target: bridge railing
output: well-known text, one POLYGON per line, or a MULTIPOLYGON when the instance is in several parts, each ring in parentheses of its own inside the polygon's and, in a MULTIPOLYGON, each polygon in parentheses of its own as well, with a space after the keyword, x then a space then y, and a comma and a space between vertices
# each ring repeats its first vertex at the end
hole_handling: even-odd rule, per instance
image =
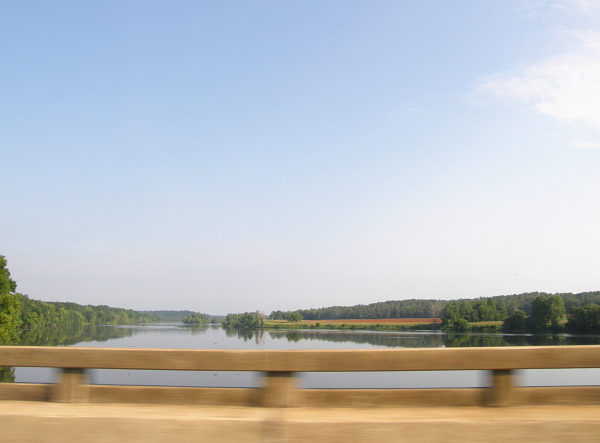
POLYGON ((257 405, 272 407, 306 406, 465 405, 506 406, 524 404, 600 404, 600 386, 585 387, 533 388, 515 387, 514 370, 538 369, 600 368, 600 346, 509 347, 495 348, 444 348, 341 350, 197 350, 54 347, 0 347, 0 366, 62 368, 61 375, 57 383, 51 386, 25 383, 1 384, 0 399, 25 399, 67 402, 136 402, 257 405), (294 374, 306 372, 444 371, 463 371, 480 370, 490 371, 490 386, 486 388, 440 389, 297 389, 294 374), (217 388, 191 388, 89 385, 84 372, 89 369, 166 370, 195 371, 256 371, 264 373, 263 387, 258 389, 217 388))

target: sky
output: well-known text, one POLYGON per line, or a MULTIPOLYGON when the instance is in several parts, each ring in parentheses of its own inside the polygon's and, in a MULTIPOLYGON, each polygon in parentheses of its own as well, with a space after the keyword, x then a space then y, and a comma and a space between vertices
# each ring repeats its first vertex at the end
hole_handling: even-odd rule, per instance
POLYGON ((0 165, 1 169, 0 250, 21 293, 38 300, 112 306, 138 310, 187 309, 221 316, 230 312, 288 310, 416 298, 433 299, 475 298, 534 291, 573 292, 600 291, 600 0, 240 1, 6 1, 0 2, 0 165))

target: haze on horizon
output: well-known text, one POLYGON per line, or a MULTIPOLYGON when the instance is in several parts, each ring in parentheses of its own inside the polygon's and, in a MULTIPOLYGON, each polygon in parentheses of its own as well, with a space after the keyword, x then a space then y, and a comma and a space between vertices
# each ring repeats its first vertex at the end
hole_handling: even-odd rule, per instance
POLYGON ((590 0, 494 1, 473 0, 280 2, 276 1, 101 1, 9 1, 0 4, 0 156, 3 172, 0 247, 20 291, 36 299, 122 307, 141 310, 186 309, 217 314, 250 310, 282 310, 416 298, 468 298, 535 291, 570 292, 600 290, 600 203, 600 2, 590 0))

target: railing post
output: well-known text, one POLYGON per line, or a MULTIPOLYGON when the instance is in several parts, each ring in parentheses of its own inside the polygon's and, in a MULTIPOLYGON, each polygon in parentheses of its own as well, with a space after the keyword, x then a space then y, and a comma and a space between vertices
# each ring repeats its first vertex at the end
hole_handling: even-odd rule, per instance
POLYGON ((52 397, 52 401, 64 403, 84 403, 90 401, 90 391, 84 369, 80 368, 63 368, 61 373, 59 382, 54 387, 54 392, 52 397))
POLYGON ((265 407, 274 407, 278 408, 293 407, 297 405, 297 398, 298 392, 295 380, 295 376, 293 372, 266 372, 263 383, 264 383, 263 387, 261 390, 261 404, 265 407))
POLYGON ((492 385, 489 391, 487 401, 487 406, 502 407, 511 406, 513 401, 513 377, 512 370, 493 370, 491 375, 492 377, 492 385))

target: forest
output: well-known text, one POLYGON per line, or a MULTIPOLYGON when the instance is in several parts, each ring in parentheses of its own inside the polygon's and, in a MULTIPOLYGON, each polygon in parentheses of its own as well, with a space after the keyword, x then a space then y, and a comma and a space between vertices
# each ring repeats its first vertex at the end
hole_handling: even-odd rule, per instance
POLYGON ((68 325, 92 325, 115 324, 144 323, 167 321, 180 321, 184 316, 193 314, 193 311, 137 311, 111 307, 104 305, 95 306, 66 302, 45 302, 31 299, 27 296, 16 292, 17 285, 10 275, 5 257, 0 255, 0 343, 11 343, 17 341, 16 329, 31 329, 43 326, 68 325))
MULTIPOLYGON (((360 319, 408 318, 430 318, 434 312, 440 315, 447 301, 435 300, 409 299, 411 300, 402 300, 379 302, 366 305, 361 304, 352 306, 337 306, 320 308, 302 309, 294 311, 301 315, 306 320, 360 319)), ((274 311, 269 315, 269 319, 278 320, 285 320, 287 312, 283 311, 274 311)))
MULTIPOLYGON (((527 316, 532 316, 532 302, 538 297, 548 297, 555 295, 563 300, 566 314, 570 315, 573 309, 592 304, 600 306, 600 291, 593 292, 548 294, 543 292, 536 292, 469 299, 447 300, 421 299, 393 300, 363 305, 345 306, 337 306, 295 310, 306 320, 364 319, 407 318, 422 318, 443 317, 448 307, 452 310, 458 309, 461 317, 469 322, 492 321, 502 321, 509 315, 520 310, 524 311, 527 316)), ((274 320, 286 320, 287 311, 272 311, 268 318, 274 320)))
POLYGON ((216 324, 221 323, 221 319, 218 317, 211 317, 206 314, 194 312, 184 317, 183 317, 181 321, 186 324, 193 325, 197 325, 216 324))
POLYGON ((20 324, 21 328, 31 328, 54 325, 105 324, 121 324, 157 322, 164 321, 163 316, 150 312, 141 312, 111 307, 104 305, 95 306, 89 305, 83 305, 67 302, 45 302, 33 300, 22 294, 17 294, 21 305, 20 324))

